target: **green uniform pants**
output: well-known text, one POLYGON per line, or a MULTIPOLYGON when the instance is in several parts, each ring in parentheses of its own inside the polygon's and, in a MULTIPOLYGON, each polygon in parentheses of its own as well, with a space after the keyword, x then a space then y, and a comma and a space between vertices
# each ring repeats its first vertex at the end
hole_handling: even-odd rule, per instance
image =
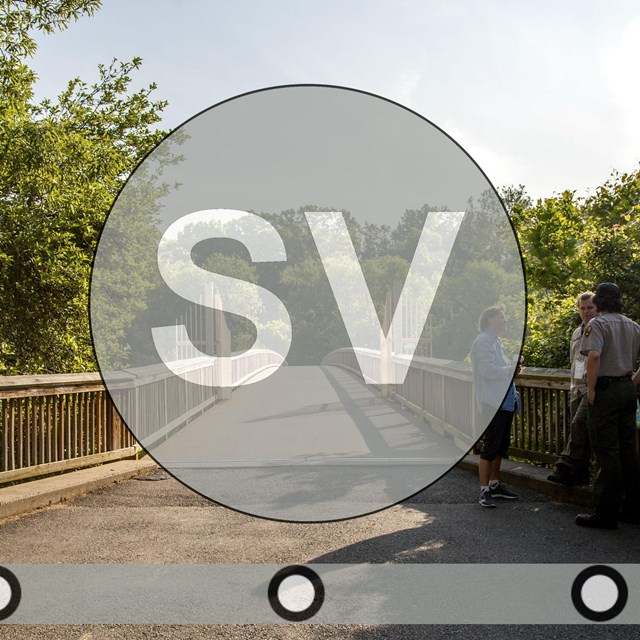
POLYGON ((635 515, 640 515, 640 472, 635 432, 636 394, 634 386, 630 381, 611 381, 603 388, 597 388, 594 404, 588 406, 588 427, 592 450, 595 456, 598 469, 594 484, 594 502, 596 515, 603 518, 616 520, 621 509, 635 515))
POLYGON ((556 464, 560 473, 574 480, 589 479, 589 472, 591 452, 587 423, 587 414, 588 406, 586 394, 579 394, 570 400, 570 414, 571 418, 569 438, 556 464))

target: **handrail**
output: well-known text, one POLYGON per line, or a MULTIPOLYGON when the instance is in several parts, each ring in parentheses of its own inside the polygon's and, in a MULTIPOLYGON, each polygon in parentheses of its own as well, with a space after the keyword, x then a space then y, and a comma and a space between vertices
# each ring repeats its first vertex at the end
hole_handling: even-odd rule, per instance
MULTIPOLYGON (((7 482, 134 455, 140 451, 140 445, 126 428, 108 395, 99 373, 0 377, 0 483, 7 482)), ((566 442, 569 428, 569 370, 524 367, 515 381, 522 397, 522 412, 516 417, 512 438, 512 454, 538 462, 552 463, 566 442)), ((408 408, 419 411, 439 429, 447 431, 463 446, 471 445, 477 434, 451 428, 449 416, 454 412, 458 423, 468 415, 471 427, 472 409, 455 402, 436 380, 447 376, 450 384, 471 385, 470 364, 416 356, 404 385, 398 386, 391 395, 408 408)), ((124 371, 122 388, 140 388, 176 378, 171 372, 154 367, 124 371)), ((333 353, 333 358, 342 359, 344 366, 359 373, 359 366, 350 348, 333 353)), ((193 401, 196 409, 221 399, 210 393, 193 401)), ((168 414, 164 428, 153 431, 159 437, 175 426, 178 417, 168 414)), ((258 369, 247 371, 242 375, 257 375, 277 364, 266 360, 258 369)), ((233 359, 239 364, 246 359, 246 354, 234 354, 233 359)), ((407 356, 396 356, 403 361, 407 356)))
POLYGON ((109 399, 99 374, 76 374, 0 377, 0 484, 134 456, 141 449, 122 422, 109 399))
MULTIPOLYGON (((0 484, 134 456, 143 449, 126 426, 107 390, 100 373, 0 376, 0 484)), ((193 374, 193 381, 204 385, 190 384, 177 377, 164 365, 152 365, 105 373, 109 391, 126 411, 144 405, 145 399, 152 398, 158 391, 182 394, 182 402, 168 403, 161 415, 149 416, 148 424, 138 425, 136 431, 143 446, 148 447, 221 399, 230 397, 231 389, 211 388, 206 383, 212 380, 212 357, 183 360, 173 364, 175 370, 193 374)), ((237 385, 285 363, 281 355, 266 349, 231 354, 229 362, 237 385)))
MULTIPOLYGON (((482 434, 475 424, 472 386, 472 369, 469 363, 414 355, 403 385, 381 386, 381 390, 406 407, 424 417, 434 429, 449 436, 462 449, 470 449, 482 434)), ((512 432, 511 455, 535 462, 550 464, 556 460, 568 439, 570 423, 569 408, 570 370, 524 367, 514 381, 521 397, 521 411, 516 415, 512 432)), ((322 362, 347 368, 358 375, 376 379, 380 351, 359 348, 360 362, 351 347, 332 351, 322 362), (371 363, 362 357, 370 355, 371 363), (376 373, 366 370, 370 365, 376 373), (360 371, 364 361, 364 371, 360 371)), ((410 356, 394 355, 391 361, 407 365, 410 356)))

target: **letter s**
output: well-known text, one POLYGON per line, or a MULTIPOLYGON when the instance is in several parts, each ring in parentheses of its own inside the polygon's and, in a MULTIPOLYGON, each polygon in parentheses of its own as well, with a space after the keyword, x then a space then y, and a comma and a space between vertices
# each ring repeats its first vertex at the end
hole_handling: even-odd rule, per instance
MULTIPOLYGON (((256 326, 257 338, 251 349, 244 353, 243 357, 250 357, 265 349, 275 351, 283 360, 258 378, 263 379, 277 370, 287 356, 291 343, 292 328, 289 314, 281 300, 268 290, 252 283, 214 273, 198 266, 191 260, 191 250, 201 241, 216 238, 226 238, 239 241, 246 246, 253 262, 286 261, 286 251, 280 235, 269 222, 250 212, 222 209, 196 211, 182 217, 168 227, 160 240, 157 253, 159 271, 168 287, 181 297, 196 304, 202 304, 201 297, 208 286, 218 291, 222 306, 215 301, 206 301, 204 306, 229 312, 248 318, 256 326), (269 331, 269 325, 278 327, 278 331, 269 331)), ((156 349, 164 364, 175 374, 186 380, 193 380, 188 374, 182 373, 183 366, 174 365, 177 329, 181 334, 181 339, 188 341, 186 327, 182 325, 151 328, 156 349)), ((192 345, 199 358, 205 358, 203 366, 215 365, 218 375, 210 382, 197 382, 209 386, 233 386, 255 382, 252 378, 240 381, 233 378, 230 356, 209 356, 199 351, 192 345)))

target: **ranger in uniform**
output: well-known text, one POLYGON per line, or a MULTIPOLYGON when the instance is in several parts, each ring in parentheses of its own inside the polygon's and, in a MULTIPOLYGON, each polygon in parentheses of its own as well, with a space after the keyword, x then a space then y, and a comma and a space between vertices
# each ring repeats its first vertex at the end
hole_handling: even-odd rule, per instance
POLYGON ((567 443, 556 463, 556 470, 546 478, 553 482, 570 486, 582 484, 589 484, 589 472, 591 452, 587 423, 587 393, 586 370, 586 357, 580 353, 582 339, 588 322, 598 314, 593 301, 594 292, 586 292, 579 295, 577 299, 577 309, 582 322, 580 326, 576 328, 571 337, 570 356, 571 372, 570 395, 570 431, 567 443))
POLYGON ((577 515, 576 522, 579 526, 615 529, 619 520, 636 524, 640 522, 640 473, 635 433, 636 391, 631 377, 640 354, 640 326, 621 313, 620 289, 613 283, 601 283, 593 299, 600 315, 591 320, 585 329, 580 352, 587 357, 588 432, 598 468, 594 486, 594 513, 577 515))

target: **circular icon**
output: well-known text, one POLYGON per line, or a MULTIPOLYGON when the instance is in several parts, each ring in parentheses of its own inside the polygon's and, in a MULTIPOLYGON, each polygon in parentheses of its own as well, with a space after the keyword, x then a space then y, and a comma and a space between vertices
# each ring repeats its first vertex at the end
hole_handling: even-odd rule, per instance
POLYGON ((268 589, 268 597, 273 610, 281 617, 289 621, 298 622, 309 619, 318 612, 324 601, 324 586, 318 574, 309 568, 304 566, 293 565, 285 568, 277 572, 270 582, 268 589))
POLYGON ((4 567, 0 566, 0 620, 6 619, 16 611, 20 603, 21 597, 21 589, 20 584, 16 576, 9 570, 4 567))
POLYGON ((521 255, 509 217, 490 182, 469 155, 442 130, 411 110, 373 94, 334 86, 296 85, 261 90, 233 98, 196 115, 163 140, 134 171, 113 204, 98 244, 92 273, 90 303, 93 342, 102 377, 121 418, 153 458, 178 480, 211 500, 249 514, 278 520, 316 522, 356 517, 391 506, 421 491, 453 467, 475 443, 492 417, 481 406, 469 360, 470 347, 479 332, 478 320, 485 309, 503 304, 509 323, 504 328, 499 377, 491 381, 490 396, 498 405, 509 389, 524 335, 526 300, 521 255))
POLYGON ((611 620, 621 613, 626 605, 628 597, 628 587, 622 575, 613 568, 603 565, 596 565, 583 570, 574 580, 571 593, 573 604, 581 615, 590 620, 601 622, 611 620))

